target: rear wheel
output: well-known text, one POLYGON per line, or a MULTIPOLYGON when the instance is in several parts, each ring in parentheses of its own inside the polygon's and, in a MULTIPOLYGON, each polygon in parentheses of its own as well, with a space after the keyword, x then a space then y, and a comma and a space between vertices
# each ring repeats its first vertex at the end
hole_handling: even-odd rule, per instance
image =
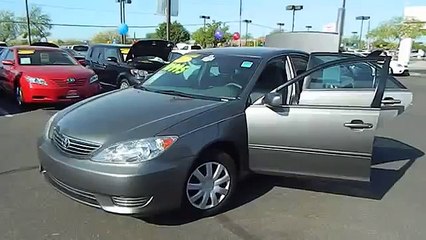
POLYGON ((121 80, 119 86, 120 89, 125 89, 130 87, 130 84, 128 80, 124 78, 124 79, 121 80))
POLYGON ((205 154, 193 165, 185 182, 185 190, 183 202, 187 210, 199 215, 208 216, 217 214, 223 211, 230 201, 235 191, 237 180, 237 174, 234 159, 225 152, 211 151, 207 154, 205 154))

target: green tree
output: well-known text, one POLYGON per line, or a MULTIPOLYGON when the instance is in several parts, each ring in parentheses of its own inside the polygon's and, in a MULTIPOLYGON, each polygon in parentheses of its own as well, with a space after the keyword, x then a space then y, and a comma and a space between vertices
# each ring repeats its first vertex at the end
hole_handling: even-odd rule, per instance
POLYGON ((360 43, 359 36, 355 34, 351 35, 353 36, 343 38, 342 41, 343 45, 346 47, 352 48, 363 49, 367 46, 367 43, 363 40, 362 39, 360 43))
POLYGON ((153 33, 147 33, 145 37, 147 39, 158 39, 159 38, 156 32, 151 32, 153 33))
POLYGON ((91 42, 96 43, 112 43, 114 40, 118 42, 119 40, 120 42, 121 37, 116 30, 106 30, 108 31, 97 32, 99 33, 95 34, 91 40, 91 42))
POLYGON ((17 37, 18 31, 18 26, 15 22, 15 16, 13 12, 7 11, 0 11, 0 41, 6 42, 7 41, 13 40, 17 37))
MULTIPOLYGON (((46 37, 50 36, 50 31, 52 27, 51 23, 51 19, 49 15, 44 13, 43 12, 41 8, 37 6, 32 6, 29 14, 30 22, 31 33, 31 37, 33 41, 38 41, 43 38, 48 38, 46 37)), ((19 22, 21 22, 19 25, 20 32, 24 38, 28 37, 27 21, 27 17, 19 17, 19 22)))
MULTIPOLYGON (((176 21, 175 21, 171 24, 170 33, 170 40, 175 43, 184 42, 190 40, 190 34, 184 27, 184 26, 176 21)), ((161 23, 157 28, 155 34, 156 32, 156 37, 160 39, 167 39, 166 23, 161 23)))
POLYGON ((426 34, 426 31, 422 29, 424 24, 420 22, 415 20, 416 19, 405 20, 401 17, 395 17, 381 24, 377 27, 369 32, 368 36, 376 41, 379 40, 397 43, 397 47, 402 38, 409 38, 416 39, 426 34))
POLYGON ((196 42, 197 43, 202 45, 203 47, 210 46, 216 47, 218 43, 224 43, 228 41, 232 38, 232 34, 229 31, 229 27, 224 24, 221 22, 217 22, 213 21, 212 23, 207 23, 205 28, 203 27, 200 28, 193 33, 192 37, 196 42), (223 33, 223 38, 220 40, 216 40, 214 36, 215 33, 217 29, 220 29, 223 33))

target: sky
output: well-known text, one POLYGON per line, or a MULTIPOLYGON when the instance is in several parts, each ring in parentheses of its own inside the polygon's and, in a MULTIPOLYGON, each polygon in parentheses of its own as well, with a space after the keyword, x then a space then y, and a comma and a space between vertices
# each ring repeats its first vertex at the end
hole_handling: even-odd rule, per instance
MULTIPOLYGON (((285 22, 284 30, 291 30, 292 18, 292 13, 285 10, 285 6, 291 4, 304 5, 304 10, 296 12, 295 30, 305 30, 305 25, 311 25, 313 30, 322 31, 324 25, 329 23, 336 22, 338 9, 342 4, 342 0, 243 0, 243 8, 242 15, 243 19, 250 19, 254 23, 249 26, 249 33, 256 37, 266 35, 278 27, 277 22, 285 22)), ((28 0, 29 4, 38 6, 51 17, 52 23, 71 24, 85 24, 119 26, 120 22, 119 11, 119 4, 114 0, 28 0)), ((229 22, 230 32, 239 31, 239 0, 179 0, 179 16, 171 18, 185 25, 201 24, 198 26, 189 26, 185 27, 192 32, 203 25, 199 15, 208 15, 212 20, 229 22)), ((426 0, 346 0, 345 35, 350 35, 353 31, 360 32, 360 22, 355 20, 355 17, 360 15, 371 16, 371 28, 395 16, 403 16, 404 6, 426 6, 426 0)), ((141 26, 155 26, 164 21, 166 17, 156 15, 157 0, 133 0, 132 4, 126 6, 126 23, 130 26, 134 25, 141 26)), ((55 26, 51 31, 51 39, 90 39, 95 33, 106 29, 98 28, 66 27, 55 26)), ((25 16, 25 0, 0 0, 0 9, 12 11, 19 16, 25 16)), ((136 37, 145 37, 146 33, 155 31, 154 27, 142 29, 129 28, 129 35, 136 34, 136 37)), ((365 24, 364 33, 368 29, 365 24)), ((245 34, 245 24, 242 33, 245 34)))

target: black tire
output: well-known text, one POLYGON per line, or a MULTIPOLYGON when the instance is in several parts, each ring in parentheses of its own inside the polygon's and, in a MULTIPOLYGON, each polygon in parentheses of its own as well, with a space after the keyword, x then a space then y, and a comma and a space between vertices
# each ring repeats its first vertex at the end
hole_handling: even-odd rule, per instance
MULTIPOLYGON (((220 213, 224 211, 229 204, 236 190, 238 179, 237 171, 234 159, 228 154, 221 151, 215 150, 211 150, 202 155, 193 165, 190 170, 186 178, 184 183, 183 190, 182 203, 184 211, 188 211, 188 212, 197 216, 203 217, 212 216, 220 213), (191 191, 197 192, 202 190, 188 190, 188 185, 194 178, 193 174, 195 170, 201 167, 205 166, 213 162, 213 177, 219 165, 214 168, 214 164, 219 164, 225 168, 230 178, 227 194, 221 199, 220 193, 214 193, 218 200, 218 204, 214 207, 211 196, 211 194, 207 203, 211 203, 212 207, 207 209, 202 209, 198 208, 191 203, 189 199, 190 195, 192 196, 197 195, 195 194, 192 195, 191 191)), ((224 179, 225 175, 220 174, 215 182, 220 179, 224 179)), ((221 189, 226 189, 227 183, 222 184, 224 185, 220 185, 221 189)), ((207 175, 206 172, 202 172, 200 168, 200 172, 207 175)), ((217 186, 213 183, 213 189, 217 186)), ((204 195, 202 196, 200 202, 202 202, 204 195)))
POLYGON ((118 88, 121 89, 125 89, 129 87, 130 87, 130 85, 129 81, 125 78, 123 78, 119 83, 118 88), (126 87, 121 87, 124 85, 126 85, 126 87))
POLYGON ((15 100, 21 110, 27 110, 29 106, 28 105, 28 104, 24 102, 23 98, 23 94, 24 94, 22 89, 21 88, 19 84, 16 84, 15 87, 14 94, 15 92, 14 98, 15 96, 15 100))

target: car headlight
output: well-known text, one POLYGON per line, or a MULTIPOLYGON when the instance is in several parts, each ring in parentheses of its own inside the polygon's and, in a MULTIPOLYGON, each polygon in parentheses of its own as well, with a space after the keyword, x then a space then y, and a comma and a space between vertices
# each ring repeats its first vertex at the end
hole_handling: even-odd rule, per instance
POLYGON ((95 82, 98 81, 98 74, 97 76, 96 74, 92 76, 89 80, 89 82, 90 84, 95 82))
POLYGON ((54 114, 48 121, 45 126, 44 133, 44 135, 45 139, 49 139, 51 138, 50 134, 51 130, 51 126, 53 122, 54 121, 56 116, 57 116, 58 112, 54 114))
POLYGON ((132 69, 130 71, 133 76, 139 77, 143 77, 143 78, 147 76, 148 74, 148 72, 144 70, 132 69))
POLYGON ((169 148, 178 138, 175 136, 160 136, 156 137, 143 139, 124 142, 118 143, 103 150, 94 156, 93 156, 91 160, 97 162, 109 163, 122 164, 135 164, 150 160, 158 156, 169 148))
POLYGON ((29 76, 25 76, 25 80, 31 84, 35 84, 47 86, 48 85, 45 79, 41 78, 33 77, 29 76))

